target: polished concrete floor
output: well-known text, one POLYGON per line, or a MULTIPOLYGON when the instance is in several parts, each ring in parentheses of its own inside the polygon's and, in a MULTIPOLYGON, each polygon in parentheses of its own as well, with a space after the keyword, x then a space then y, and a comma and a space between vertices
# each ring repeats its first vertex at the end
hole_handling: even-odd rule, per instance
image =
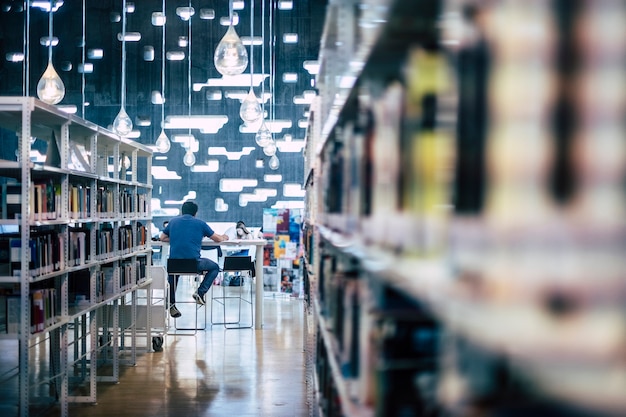
MULTIPOLYGON (((105 416, 137 417, 142 416, 240 416, 300 417, 313 415, 309 405, 310 387, 307 388, 304 328, 305 315, 303 301, 295 298, 266 293, 264 300, 264 329, 225 329, 223 325, 211 325, 210 315, 207 328, 192 335, 169 335, 165 337, 163 351, 138 354, 136 366, 124 365, 120 367, 119 383, 97 382, 97 404, 69 404, 69 415, 90 417, 105 416)), ((59 416, 58 406, 31 409, 31 415, 46 416, 59 416)), ((183 317, 178 323, 179 327, 188 324, 182 319, 193 317, 192 304, 182 307, 183 317)), ((99 374, 106 373, 104 368, 99 374)))

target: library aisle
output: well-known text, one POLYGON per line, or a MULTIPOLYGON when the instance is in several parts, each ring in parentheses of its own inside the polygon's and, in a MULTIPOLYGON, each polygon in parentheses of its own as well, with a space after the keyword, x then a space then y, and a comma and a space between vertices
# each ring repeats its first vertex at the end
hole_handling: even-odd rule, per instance
MULTIPOLYGON (((227 330, 221 325, 208 325, 206 330, 200 331, 194 336, 167 336, 162 352, 139 354, 136 366, 121 366, 119 384, 99 382, 97 404, 70 404, 69 415, 85 417, 114 416, 134 417, 145 416, 254 416, 291 417, 308 416, 305 354, 303 349, 304 313, 303 300, 266 294, 264 301, 264 326, 262 330, 247 329, 227 330)), ((32 414, 40 416, 56 416, 59 411, 54 409, 32 414)))

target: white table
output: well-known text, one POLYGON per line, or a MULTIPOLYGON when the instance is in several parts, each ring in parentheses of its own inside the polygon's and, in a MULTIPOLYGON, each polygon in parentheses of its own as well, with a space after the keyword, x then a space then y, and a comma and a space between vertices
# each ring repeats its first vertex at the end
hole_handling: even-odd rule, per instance
MULTIPOLYGON (((215 242, 209 239, 203 239, 202 243, 202 247, 213 247, 217 246, 228 247, 233 250, 237 247, 248 247, 253 246, 256 248, 255 263, 255 278, 256 282, 255 291, 255 312, 254 325, 255 329, 261 329, 263 325, 263 303, 264 291, 263 268, 263 248, 267 243, 266 239, 243 240, 231 240, 220 242, 215 242)), ((170 245, 166 242, 160 242, 151 242, 153 246, 161 246, 164 253, 165 251, 165 246, 170 245)))

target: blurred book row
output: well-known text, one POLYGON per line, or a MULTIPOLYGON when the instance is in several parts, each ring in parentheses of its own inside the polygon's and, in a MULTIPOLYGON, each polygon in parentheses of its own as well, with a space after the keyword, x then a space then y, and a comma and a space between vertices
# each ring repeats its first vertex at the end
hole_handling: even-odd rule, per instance
MULTIPOLYGON (((554 407, 562 412, 616 415, 626 412, 626 370, 626 257, 626 148, 624 119, 626 108, 626 3, 614 0, 488 2, 464 0, 426 2, 384 2, 388 11, 364 62, 339 111, 322 102, 317 108, 307 150, 309 161, 305 243, 319 322, 322 383, 328 385, 326 414, 427 415, 440 407, 462 415, 508 409, 512 403, 542 416, 554 407), (399 352, 395 343, 401 343, 410 353, 399 352), (341 405, 333 412, 334 395, 341 405)), ((322 64, 321 80, 339 79, 342 69, 322 64)), ((321 88, 340 90, 341 86, 326 82, 321 88)), ((363 12, 352 12, 352 18, 361 23, 363 12)), ((341 26, 337 5, 337 17, 326 23, 341 26)), ((320 91, 321 101, 332 94, 320 91)), ((358 30, 350 39, 358 44, 358 30)))

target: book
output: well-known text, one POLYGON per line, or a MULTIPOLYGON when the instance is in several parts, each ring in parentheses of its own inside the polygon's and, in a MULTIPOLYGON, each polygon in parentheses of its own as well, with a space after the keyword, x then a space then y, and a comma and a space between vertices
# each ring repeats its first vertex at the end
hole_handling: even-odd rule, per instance
POLYGON ((46 154, 45 165, 60 168, 61 160, 59 149, 60 149, 60 144, 58 143, 56 135, 54 131, 52 131, 51 139, 48 143, 46 154))
POLYGON ((45 326, 45 318, 44 295, 44 290, 42 289, 31 291, 31 333, 35 333, 43 331, 45 326))
POLYGON ((108 267, 102 267, 101 271, 102 271, 103 284, 102 286, 103 294, 105 298, 114 294, 116 289, 114 284, 115 284, 114 280, 115 274, 115 268, 106 266, 108 267))
POLYGON ((20 319, 20 296, 6 296, 6 323, 7 333, 11 334, 15 334, 19 333, 20 319))
POLYGON ((45 323, 46 327, 53 325, 56 321, 56 290, 53 288, 48 288, 44 290, 44 301, 45 323))
POLYGON ((11 264, 9 239, 0 235, 0 276, 7 276, 11 275, 11 264))
POLYGON ((13 276, 21 276, 21 238, 11 238, 9 242, 10 248, 10 252, 11 272, 13 276))
POLYGON ((70 213, 71 217, 76 218, 78 218, 79 214, 79 193, 78 186, 74 185, 73 184, 70 188, 70 205, 69 203, 70 213))
POLYGON ((68 259, 70 262, 70 266, 83 265, 91 260, 90 257, 90 230, 86 228, 72 227, 68 228, 69 240, 68 239, 69 249, 68 259))
POLYGON ((5 201, 6 205, 6 219, 19 219, 21 216, 21 202, 22 198, 21 191, 21 184, 13 183, 15 184, 7 184, 6 187, 5 201))

